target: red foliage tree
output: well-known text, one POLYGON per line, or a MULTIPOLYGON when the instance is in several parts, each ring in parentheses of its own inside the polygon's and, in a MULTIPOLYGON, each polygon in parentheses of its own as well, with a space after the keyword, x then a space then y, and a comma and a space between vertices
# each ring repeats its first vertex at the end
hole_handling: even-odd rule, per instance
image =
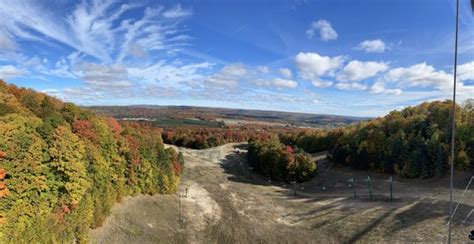
POLYGON ((73 123, 73 132, 79 135, 80 137, 88 139, 92 141, 95 141, 96 137, 96 134, 93 129, 91 122, 87 120, 78 120, 74 122, 73 123))
POLYGON ((179 176, 181 172, 181 166, 179 162, 177 161, 179 160, 173 160, 172 163, 174 171, 175 174, 179 176))
POLYGON ((107 117, 107 122, 112 131, 115 135, 119 135, 122 131, 122 127, 121 126, 115 119, 111 117, 107 117))

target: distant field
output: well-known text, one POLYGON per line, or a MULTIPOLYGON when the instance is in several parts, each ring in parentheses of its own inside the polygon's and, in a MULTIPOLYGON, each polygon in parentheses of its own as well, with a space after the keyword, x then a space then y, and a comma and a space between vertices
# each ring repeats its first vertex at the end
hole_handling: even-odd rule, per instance
POLYGON ((219 121, 211 121, 195 119, 182 119, 162 118, 156 118, 152 125, 154 125, 158 127, 165 127, 186 126, 199 126, 215 128, 221 127, 224 125, 223 122, 219 121))
POLYGON ((277 126, 281 127, 290 126, 289 124, 285 123, 271 122, 263 121, 259 121, 236 119, 222 119, 222 120, 225 124, 226 125, 248 125, 252 125, 271 126, 277 126))
POLYGON ((369 118, 333 115, 310 114, 274 111, 253 110, 218 108, 182 106, 166 106, 144 105, 136 105, 132 106, 94 106, 88 108, 98 113, 120 119, 126 119, 141 118, 145 120, 153 120, 157 119, 157 125, 164 126, 170 126, 191 125, 215 127, 220 126, 219 121, 223 120, 229 125, 245 125, 250 124, 259 125, 285 127, 283 126, 302 127, 326 128, 342 126, 351 124, 370 119, 369 118))

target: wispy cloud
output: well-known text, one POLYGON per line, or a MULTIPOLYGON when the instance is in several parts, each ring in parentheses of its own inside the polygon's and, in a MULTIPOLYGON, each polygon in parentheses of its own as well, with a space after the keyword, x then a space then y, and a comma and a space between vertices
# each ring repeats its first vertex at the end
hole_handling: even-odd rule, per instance
POLYGON ((282 75, 284 78, 291 79, 293 75, 292 74, 291 70, 287 68, 280 68, 278 71, 280 75, 282 75))
POLYGON ((0 1, 0 13, 3 17, 0 26, 4 32, 0 33, 2 46, 13 46, 7 38, 13 36, 29 40, 41 40, 46 42, 53 40, 61 43, 104 62, 123 61, 126 56, 136 56, 142 50, 161 50, 172 49, 186 41, 187 37, 178 31, 175 22, 164 21, 168 16, 189 13, 179 5, 167 10, 162 7, 144 7, 138 4, 120 4, 110 0, 104 1, 95 0, 82 2, 76 5, 66 17, 59 15, 42 5, 39 1, 15 0, 0 1), (129 11, 138 8, 143 10, 143 17, 139 19, 122 19, 123 15, 129 11))
POLYGON ((288 88, 292 89, 297 87, 298 83, 296 81, 279 78, 276 78, 272 79, 258 79, 253 81, 256 85, 260 86, 276 88, 288 88))
POLYGON ((390 89, 386 88, 384 83, 377 81, 370 87, 370 92, 376 94, 381 94, 394 95, 398 95, 402 94, 402 90, 400 89, 390 89))
POLYGON ((366 51, 364 52, 371 53, 381 53, 385 52, 388 48, 384 42, 380 39, 375 39, 377 40, 366 40, 360 43, 359 44, 356 48, 356 49, 366 51))
POLYGON ((319 31, 320 37, 321 40, 326 41, 335 40, 338 38, 338 34, 334 29, 329 21, 322 19, 321 20, 315 21, 311 24, 309 28, 306 32, 307 37, 311 39, 312 38, 316 35, 316 31, 319 31))
MULTIPOLYGON (((304 24, 286 29, 284 23, 272 27, 272 38, 263 38, 267 33, 254 33, 250 23, 239 23, 229 30, 230 34, 217 30, 222 26, 206 23, 207 19, 194 20, 203 16, 204 11, 199 7, 199 15, 194 13, 192 4, 163 4, 152 1, 96 0, 66 1, 57 1, 58 6, 43 1, 27 0, 2 0, 0 6, 0 78, 17 81, 39 82, 31 87, 41 88, 49 94, 71 101, 87 104, 152 103, 158 101, 176 103, 190 103, 241 106, 268 108, 284 108, 292 110, 306 110, 314 112, 349 113, 358 109, 368 113, 379 113, 426 99, 444 99, 449 97, 452 86, 452 70, 450 65, 443 66, 437 61, 430 61, 430 56, 422 56, 428 60, 396 60, 398 48, 387 52, 395 41, 386 33, 372 33, 383 37, 354 42, 354 34, 345 26, 340 27, 347 37, 332 43, 315 43, 314 39, 329 41, 339 39, 338 33, 329 20, 317 19, 308 26, 304 24), (226 36, 216 45, 208 35, 215 32, 226 36), (269 51, 275 40, 282 43, 280 51, 269 51), (379 58, 370 60, 374 53, 384 53, 379 58), (306 36, 301 34, 301 30, 306 30, 306 36), (320 105, 311 107, 316 102, 320 105)), ((469 55, 460 55, 462 62, 458 68, 458 95, 461 100, 474 95, 474 62, 469 55)), ((464 33, 460 39, 460 53, 468 54, 472 43, 469 38, 473 33, 464 33)), ((451 50, 452 40, 442 41, 442 51, 451 50)), ((404 46, 414 41, 404 39, 404 46)), ((417 47, 418 52, 427 51, 417 47)))
POLYGON ((174 7, 168 10, 166 10, 163 14, 164 17, 169 18, 180 18, 187 17, 193 14, 191 10, 182 8, 179 4, 174 7))
POLYGON ((218 72, 207 79, 206 82, 211 88, 230 87, 235 87, 239 86, 240 80, 246 76, 248 72, 247 68, 242 63, 235 63, 237 64, 232 64, 225 66, 218 72))
POLYGON ((0 49, 7 50, 15 50, 17 47, 17 45, 14 39, 9 32, 2 28, 0 28, 0 49))
POLYGON ((17 77, 22 75, 25 73, 21 70, 12 65, 3 65, 5 66, 0 66, 0 79, 5 79, 5 80, 17 77))

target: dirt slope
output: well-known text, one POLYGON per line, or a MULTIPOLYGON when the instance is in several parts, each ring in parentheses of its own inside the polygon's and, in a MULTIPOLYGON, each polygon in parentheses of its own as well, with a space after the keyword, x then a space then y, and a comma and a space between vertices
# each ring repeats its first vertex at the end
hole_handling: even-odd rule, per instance
MULTIPOLYGON (((245 154, 235 152, 237 147, 244 149, 244 144, 229 144, 219 147, 203 150, 179 149, 185 156, 186 168, 177 194, 129 197, 115 207, 103 226, 90 232, 92 243, 339 243, 422 242, 429 243, 446 242, 446 214, 448 209, 446 179, 425 181, 394 179, 395 199, 389 202, 387 175, 372 174, 373 184, 373 200, 369 201, 365 172, 357 172, 332 167, 324 158, 320 164, 325 174, 297 187, 297 195, 293 195, 293 188, 278 182, 272 182, 250 172, 245 163, 245 154), (352 188, 347 187, 349 178, 355 178, 357 199, 352 199, 352 188)), ((463 225, 463 220, 473 208, 474 202, 472 191, 468 190, 463 201, 456 213, 454 224, 454 241, 465 243, 468 230, 473 229, 472 215, 463 225)), ((470 176, 463 173, 458 179, 455 199, 459 199, 470 176)))

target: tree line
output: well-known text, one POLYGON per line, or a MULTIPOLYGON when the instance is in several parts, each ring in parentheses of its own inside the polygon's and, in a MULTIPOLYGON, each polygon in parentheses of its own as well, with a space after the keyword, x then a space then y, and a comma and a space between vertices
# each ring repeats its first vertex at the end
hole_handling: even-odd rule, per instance
POLYGON ((165 149, 158 129, 138 123, 117 123, 114 118, 101 117, 89 111, 29 89, 21 88, 0 81, 0 140, 0 242, 62 243, 76 241, 80 243, 87 243, 89 229, 99 227, 110 212, 113 205, 127 195, 163 193, 172 193, 176 191, 180 173, 184 164, 183 157, 172 149, 165 149))
MULTIPOLYGON (((406 108, 400 111, 393 111, 383 118, 379 118, 347 127, 330 130, 317 130, 319 131, 280 134, 281 140, 289 145, 295 145, 309 152, 329 150, 331 159, 340 165, 362 170, 370 170, 393 174, 408 178, 419 178, 440 177, 447 171, 450 152, 451 124, 450 122, 452 101, 436 101, 434 102, 426 102, 419 105, 406 108)), ((459 169, 471 169, 474 156, 474 107, 471 102, 462 107, 457 105, 455 115, 457 127, 456 132, 455 166, 459 169)))
POLYGON ((239 127, 226 126, 225 128, 215 128, 195 127, 189 126, 191 127, 180 127, 164 128, 162 132, 163 141, 169 144, 196 149, 204 149, 221 145, 233 142, 246 142, 252 139, 268 139, 275 134, 274 130, 264 127, 241 126, 239 127))

